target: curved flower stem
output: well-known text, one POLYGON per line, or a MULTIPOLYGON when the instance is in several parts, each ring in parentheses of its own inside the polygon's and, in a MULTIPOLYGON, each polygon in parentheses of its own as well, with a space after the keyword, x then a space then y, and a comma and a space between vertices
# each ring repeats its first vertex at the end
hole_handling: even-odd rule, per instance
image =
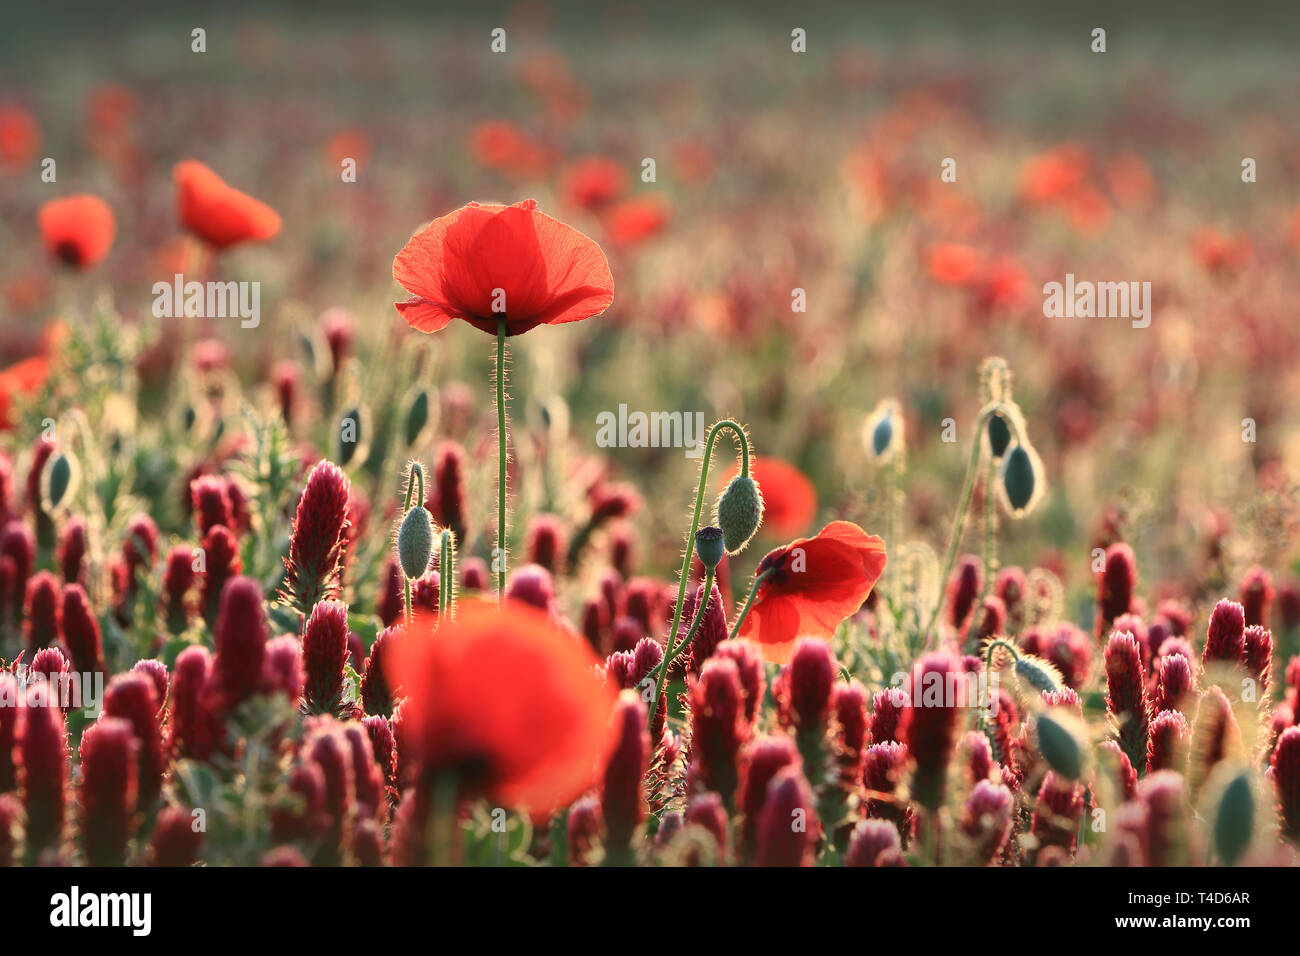
POLYGON ((443 621, 447 615, 452 604, 451 598, 454 587, 454 551, 452 542, 453 534, 449 529, 443 529, 441 536, 441 542, 439 568, 439 622, 443 621))
POLYGON ((504 376, 506 318, 498 320, 496 359, 496 396, 498 431, 498 518, 497 551, 495 558, 498 574, 498 603, 503 602, 506 574, 506 509, 507 487, 507 450, 504 376))
POLYGON ((685 648, 690 646, 705 616, 710 600, 714 577, 714 569, 707 569, 704 584, 705 599, 696 610, 695 618, 685 638, 673 646, 676 630, 670 631, 667 640, 668 649, 660 665, 655 694, 651 702, 649 718, 651 728, 653 728, 660 701, 663 694, 669 668, 672 662, 685 648))
POLYGON ((741 475, 748 477, 750 469, 750 452, 748 439, 742 426, 734 420, 724 419, 714 424, 709 432, 701 462, 697 495, 679 580, 679 589, 671 626, 668 632, 668 641, 670 646, 680 624, 694 543, 695 534, 699 527, 711 455, 717 435, 724 429, 729 429, 733 432, 741 453, 741 475))
POLYGON ((747 617, 755 600, 757 592, 762 581, 771 575, 771 568, 755 576, 745 602, 733 626, 728 639, 735 639, 743 623, 747 617))
POLYGON ((973 637, 977 638, 984 621, 987 617, 985 602, 992 587, 993 579, 998 570, 997 561, 996 532, 996 510, 993 484, 996 477, 997 459, 990 455, 986 473, 984 538, 982 555, 984 570, 982 586, 972 611, 968 633, 968 641, 973 637))
MULTIPOLYGON (((413 491, 417 482, 419 487, 417 502, 422 506, 425 500, 425 490, 423 469, 414 463, 408 470, 408 477, 404 500, 403 515, 411 510, 413 497, 413 491)), ((405 603, 405 613, 404 618, 405 624, 409 627, 412 622, 412 584, 410 579, 403 574, 405 603)))
MULTIPOLYGON (((975 427, 975 437, 965 477, 958 508, 944 566, 938 579, 939 595, 923 633, 924 639, 927 643, 937 621, 943 602, 943 594, 956 559, 956 554, 963 536, 974 488, 975 475, 983 445, 983 433, 991 416, 1001 410, 1010 409, 1006 402, 995 401, 987 404, 981 411, 975 427)), ((1014 416, 1007 415, 1008 425, 1014 431, 1017 442, 1024 442, 1014 416)))
MULTIPOLYGON (((1019 659, 1019 650, 1014 644, 1004 639, 998 638, 988 642, 985 654, 985 685, 986 689, 990 687, 993 655, 997 649, 1001 648, 1007 650, 1015 661, 1019 659)), ((991 697, 985 700, 980 720, 988 711, 991 701, 991 697)))

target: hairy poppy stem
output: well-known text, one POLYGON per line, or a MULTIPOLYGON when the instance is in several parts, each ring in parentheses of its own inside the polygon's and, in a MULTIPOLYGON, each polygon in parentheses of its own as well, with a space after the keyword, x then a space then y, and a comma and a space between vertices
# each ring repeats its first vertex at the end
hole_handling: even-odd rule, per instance
POLYGON ((715 570, 709 567, 706 571, 704 582, 704 599, 699 603, 694 620, 686 637, 673 646, 676 628, 668 633, 668 648, 660 665, 655 695, 651 703, 649 717, 650 727, 653 728, 660 699, 664 691, 668 671, 672 661, 687 647, 689 647, 701 625, 710 602, 715 570))
MULTIPOLYGON (((995 401, 987 404, 981 411, 974 430, 975 437, 960 497, 960 504, 957 512, 944 566, 938 580, 939 594, 923 633, 927 642, 933 630, 943 604, 943 590, 955 564, 956 556, 965 529, 965 525, 973 495, 976 471, 983 446, 983 432, 994 413, 1011 408, 1006 402, 995 401)), ((1018 442, 1022 442, 1023 438, 1014 419, 1008 415, 1008 423, 1016 433, 1015 437, 1018 442)))
POLYGON ((496 373, 496 397, 498 428, 498 517, 497 552, 494 558, 497 570, 499 605, 504 599, 506 572, 506 508, 507 486, 507 452, 504 374, 506 318, 499 318, 497 330, 496 373))
POLYGON ((1013 660, 1018 660, 1020 656, 1018 648, 1012 643, 1000 638, 989 641, 985 655, 985 687, 989 694, 984 701, 981 716, 981 723, 991 705, 991 679, 993 655, 998 648, 1006 649, 1012 656, 1013 660))
POLYGON ((718 434, 724 429, 729 429, 733 432, 741 453, 741 476, 748 477, 750 470, 750 451, 748 439, 742 426, 734 420, 724 419, 715 423, 710 430, 701 460, 700 475, 692 522, 687 537, 687 545, 679 578, 679 587, 672 624, 668 632, 669 646, 680 625, 696 532, 698 531, 712 451, 718 434))
POLYGON ((755 576, 746 600, 729 635, 729 639, 735 639, 744 621, 747 617, 755 600, 757 592, 762 581, 766 579, 771 573, 772 569, 769 569, 755 576))
POLYGON ((453 535, 449 529, 443 529, 441 536, 441 543, 439 567, 439 618, 440 622, 446 617, 451 605, 451 596, 453 588, 454 572, 454 552, 452 542, 453 535))

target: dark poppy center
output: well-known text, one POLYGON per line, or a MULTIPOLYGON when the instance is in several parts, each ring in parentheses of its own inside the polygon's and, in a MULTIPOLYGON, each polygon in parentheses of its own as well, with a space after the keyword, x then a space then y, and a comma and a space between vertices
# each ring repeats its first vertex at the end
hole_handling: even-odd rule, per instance
POLYGON ((56 245, 55 253, 62 262, 73 267, 79 267, 83 264, 84 258, 82 250, 79 244, 72 240, 63 240, 56 245))

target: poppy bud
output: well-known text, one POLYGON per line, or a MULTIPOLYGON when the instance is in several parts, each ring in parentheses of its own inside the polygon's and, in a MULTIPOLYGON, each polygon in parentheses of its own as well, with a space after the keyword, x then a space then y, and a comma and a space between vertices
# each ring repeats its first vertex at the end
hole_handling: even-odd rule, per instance
POLYGON ((167 806, 157 816, 150 842, 151 846, 150 865, 162 867, 184 867, 193 865, 198 859, 198 854, 203 838, 203 831, 194 829, 195 820, 191 812, 180 806, 167 806))
POLYGON ((1148 774, 1161 770, 1181 770, 1184 765, 1187 746, 1190 736, 1190 730, 1183 714, 1176 710, 1166 710, 1157 714, 1151 722, 1146 767, 1148 774))
POLYGON ((1242 662, 1244 651, 1245 618, 1243 606, 1226 598, 1219 601, 1211 613, 1203 655, 1203 663, 1207 664, 1212 661, 1221 661, 1234 664, 1242 662))
POLYGON ((137 771, 139 743, 134 736, 131 724, 120 718, 106 717, 87 728, 81 739, 80 752, 82 783, 80 791, 82 843, 87 863, 92 866, 114 866, 123 864, 137 801, 137 771))
POLYGON ((992 457, 1001 460, 1012 440, 1012 434, 1009 424, 1001 411, 997 411, 990 416, 987 426, 987 437, 992 457))
POLYGON ((248 577, 235 577, 227 582, 221 594, 215 630, 216 657, 215 662, 217 676, 231 703, 241 702, 257 691, 261 682, 266 645, 269 638, 269 628, 260 582, 248 577))
POLYGON ((620 695, 611 719, 613 748, 605 768, 601 793, 601 811, 606 823, 606 848, 611 862, 629 862, 632 841, 647 811, 642 782, 650 752, 650 741, 646 729, 646 708, 634 691, 626 690, 620 695))
POLYGON ((303 656, 305 675, 304 704, 308 712, 314 714, 334 714, 342 704, 344 671, 347 655, 347 605, 337 601, 322 601, 314 607, 305 627, 303 642, 303 656))
POLYGON ((1249 846, 1253 836, 1255 812, 1255 799, 1248 770, 1243 769, 1234 773, 1223 786, 1213 813, 1213 834, 1216 853, 1225 865, 1233 866, 1249 846))
POLYGON ((1145 761, 1148 747, 1148 719, 1144 672, 1139 646, 1131 633, 1116 632, 1111 635, 1104 655, 1107 683, 1107 702, 1109 711, 1115 723, 1118 741, 1135 768, 1145 761))
POLYGON ((695 551, 696 555, 706 571, 714 571, 722 558, 725 550, 724 545, 724 534, 720 528, 712 526, 707 526, 696 531, 695 538, 695 551))
POLYGON ((1034 721, 1034 726, 1040 754, 1053 771, 1065 780, 1076 781, 1083 775, 1083 746, 1079 738, 1077 729, 1069 725, 1068 719, 1063 719, 1064 715, 1045 711, 1038 714, 1034 721))
POLYGON ((60 453, 53 456, 42 473, 41 486, 41 508, 46 513, 52 515, 66 509, 76 494, 79 484, 80 472, 76 459, 64 453, 60 453))
POLYGON ((758 843, 756 863, 761 866, 812 866, 819 825, 813 805, 813 796, 800 768, 788 766, 777 772, 768 784, 759 820, 758 843))
POLYGON ((733 556, 744 549, 761 524, 764 506, 762 495, 756 482, 747 475, 737 474, 727 485, 717 501, 715 511, 714 524, 723 531, 725 551, 733 556))
POLYGON ((561 573, 567 545, 562 524, 559 519, 552 515, 541 514, 536 516, 530 521, 525 538, 528 563, 539 565, 553 575, 561 573))
POLYGON ((1030 447, 1017 443, 1003 460, 1000 472, 999 490, 1006 508, 1011 517, 1019 519, 1028 514, 1043 495, 1042 465, 1035 451, 1030 447))
POLYGON ((88 548, 86 520, 78 515, 69 519, 61 530, 56 555, 57 563, 65 583, 75 583, 81 579, 82 567, 88 548))
POLYGON ((401 523, 397 537, 397 552, 402 569, 407 578, 414 580, 423 576, 428 570, 433 550, 434 529, 431 516, 424 507, 416 505, 407 512, 401 523))
POLYGON ((136 738, 140 742, 138 779, 140 806, 150 805, 161 789, 165 763, 158 717, 159 704, 153 682, 148 676, 138 672, 128 672, 114 677, 105 689, 103 710, 106 716, 125 718, 130 723, 136 738))
POLYGON ((421 437, 429 421, 430 413, 430 400, 428 390, 421 386, 417 386, 410 398, 404 415, 403 434, 406 449, 413 447, 421 437))
POLYGON ((298 704, 302 694, 304 679, 301 657, 301 643, 295 635, 285 634, 268 641, 265 648, 262 678, 262 690, 267 693, 280 693, 292 704, 298 704))
POLYGON ((1002 851, 1012 830, 1013 795, 1006 786, 986 780, 980 780, 973 787, 963 806, 959 824, 961 830, 970 841, 971 863, 978 866, 986 866, 992 863, 1002 851))
POLYGON ((849 846, 845 858, 845 866, 856 867, 872 867, 878 865, 882 857, 891 852, 901 850, 899 834, 893 823, 884 820, 868 819, 857 823, 850 837, 849 846))
POLYGON ((41 570, 31 577, 27 584, 24 605, 24 629, 28 648, 33 651, 57 642, 61 632, 61 604, 59 583, 51 572, 41 570))
POLYGON ((359 462, 364 461, 369 439, 369 415, 363 407, 357 405, 349 408, 343 413, 337 425, 337 439, 335 443, 335 457, 340 467, 346 468, 355 461, 359 462))
POLYGON ((1294 726, 1284 730, 1279 737, 1271 759, 1271 775, 1277 793, 1281 830, 1291 842, 1300 841, 1300 726, 1294 726))
POLYGON ((892 459, 902 449, 903 441, 901 415, 898 403, 893 399, 887 399, 880 402, 867 421, 864 435, 869 453, 876 462, 882 463, 892 459))
POLYGON ((706 662, 690 691, 692 731, 693 771, 706 789, 718 792, 729 807, 733 805, 738 780, 737 759, 740 748, 748 734, 748 727, 743 718, 743 692, 735 662, 723 659, 714 659, 706 662))

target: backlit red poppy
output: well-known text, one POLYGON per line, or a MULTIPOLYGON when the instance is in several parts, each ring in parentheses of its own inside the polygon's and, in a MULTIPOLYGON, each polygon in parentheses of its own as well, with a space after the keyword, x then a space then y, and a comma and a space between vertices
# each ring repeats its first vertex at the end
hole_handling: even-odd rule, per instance
POLYGON ((656 194, 624 200, 610 211, 608 225, 610 236, 617 244, 630 245, 646 240, 661 232, 671 218, 671 210, 667 202, 656 194))
POLYGON ((457 317, 486 332, 496 334, 498 318, 506 318, 508 335, 518 335, 544 323, 554 325, 600 315, 613 301, 613 281, 606 258, 597 244, 576 230, 538 211, 534 199, 510 206, 472 203, 436 220, 414 235, 393 260, 393 276, 412 297, 395 306, 412 328, 436 333, 457 317))
POLYGON ((61 262, 79 269, 89 269, 104 259, 112 245, 116 229, 114 217, 111 209, 102 199, 91 195, 76 195, 46 202, 39 211, 39 223, 44 243, 48 251, 61 262))
MULTIPOLYGON (((763 529, 776 538, 798 535, 806 531, 816 515, 818 503, 816 490, 811 481, 795 466, 781 459, 754 455, 751 459, 751 474, 761 489, 764 501, 763 529)), ((736 474, 739 469, 733 469, 728 479, 736 474)))
POLYGON ((40 143, 40 132, 35 120, 26 110, 19 106, 11 104, 0 104, 0 164, 15 168, 23 166, 31 159, 40 143))
POLYGON ((627 179, 627 172, 621 164, 607 157, 593 156, 576 161, 567 169, 563 178, 562 191, 568 203, 587 209, 597 209, 617 199, 623 192, 627 179))
POLYGON ((435 630, 432 620, 417 620, 411 633, 385 662, 390 685, 404 690, 404 742, 425 777, 440 772, 453 773, 462 792, 481 794, 501 804, 541 815, 567 804, 595 782, 609 746, 609 720, 615 696, 597 675, 597 660, 584 639, 559 627, 549 615, 513 600, 500 607, 467 598, 458 603, 456 617, 435 630))
POLYGON ((767 660, 784 664, 799 636, 830 637, 843 620, 859 610, 887 565, 884 542, 851 522, 834 521, 812 538, 801 538, 768 553, 756 570, 756 574, 770 572, 761 584, 752 607, 738 634, 759 643, 767 660))
POLYGON ((281 227, 281 218, 270 206, 228 185, 215 172, 196 160, 186 160, 175 166, 174 177, 177 187, 177 202, 178 218, 184 227, 219 250, 244 241, 266 240, 276 235, 281 227))
POLYGON ((13 398, 18 395, 30 395, 42 386, 49 376, 50 364, 48 359, 42 356, 35 356, 21 361, 0 371, 0 431, 7 429, 9 424, 9 416, 13 398))

